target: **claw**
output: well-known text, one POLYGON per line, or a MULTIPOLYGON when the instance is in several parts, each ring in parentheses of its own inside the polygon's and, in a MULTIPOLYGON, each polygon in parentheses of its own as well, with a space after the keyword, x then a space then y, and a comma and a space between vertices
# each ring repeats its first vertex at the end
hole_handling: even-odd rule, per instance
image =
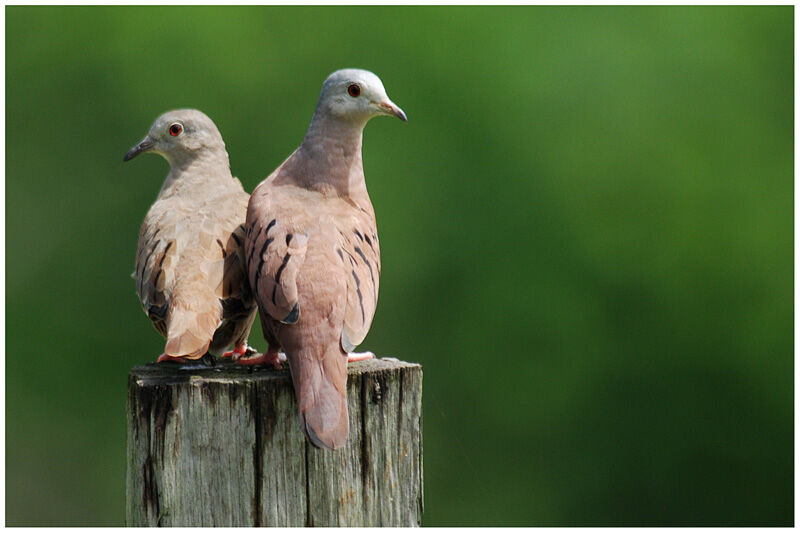
POLYGON ((279 353, 277 349, 270 348, 263 354, 258 354, 244 357, 240 357, 236 360, 238 364, 252 366, 262 364, 271 364, 274 368, 279 370, 282 369, 281 363, 286 361, 286 355, 282 353, 279 353))
POLYGON ((241 345, 235 346, 233 350, 225 352, 220 356, 224 358, 231 357, 233 361, 237 361, 244 355, 248 353, 248 352, 253 350, 245 343, 241 345))

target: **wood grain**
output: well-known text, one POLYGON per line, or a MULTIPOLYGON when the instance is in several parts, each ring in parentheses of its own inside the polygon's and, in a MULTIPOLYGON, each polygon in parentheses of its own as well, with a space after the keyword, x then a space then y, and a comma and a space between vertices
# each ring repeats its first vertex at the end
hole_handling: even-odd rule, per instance
POLYGON ((422 366, 391 359, 378 359, 349 364, 348 391, 350 434, 347 444, 337 451, 317 450, 307 443, 299 428, 289 370, 252 369, 226 363, 211 367, 196 365, 148 365, 134 368, 129 375, 128 400, 127 494, 126 513, 128 526, 419 526, 422 514, 422 366))

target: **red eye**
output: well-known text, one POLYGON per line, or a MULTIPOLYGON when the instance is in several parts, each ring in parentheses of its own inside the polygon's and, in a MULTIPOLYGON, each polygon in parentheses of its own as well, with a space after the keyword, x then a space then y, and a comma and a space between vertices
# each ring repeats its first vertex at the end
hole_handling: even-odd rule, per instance
POLYGON ((359 96, 361 92, 359 85, 355 84, 350 84, 347 89, 348 93, 350 96, 355 98, 359 96))
POLYGON ((174 124, 170 125, 168 130, 171 136, 177 136, 179 135, 183 132, 183 128, 181 124, 177 123, 172 123, 174 124))

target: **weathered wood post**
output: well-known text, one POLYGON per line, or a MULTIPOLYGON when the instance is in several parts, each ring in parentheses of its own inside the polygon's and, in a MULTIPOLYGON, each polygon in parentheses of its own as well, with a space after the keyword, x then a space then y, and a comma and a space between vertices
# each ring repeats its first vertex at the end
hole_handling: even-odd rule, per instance
POLYGON ((335 451, 318 450, 306 443, 297 422, 295 398, 289 371, 224 364, 203 369, 156 365, 136 366, 129 375, 128 394, 127 493, 126 513, 128 526, 418 526, 422 516, 422 367, 392 359, 377 359, 349 364, 348 392, 350 431, 347 446, 335 451))

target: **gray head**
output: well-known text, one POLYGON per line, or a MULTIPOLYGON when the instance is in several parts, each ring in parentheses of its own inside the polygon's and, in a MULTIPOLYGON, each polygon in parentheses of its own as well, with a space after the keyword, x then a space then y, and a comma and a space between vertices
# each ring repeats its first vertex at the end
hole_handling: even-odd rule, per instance
POLYGON ((215 152, 227 158, 224 142, 220 133, 211 119, 202 112, 192 109, 182 109, 167 112, 158 117, 145 137, 125 154, 124 161, 128 161, 140 153, 153 152, 161 155, 172 165, 181 165, 209 152, 215 152))
POLYGON ((395 104, 388 97, 381 81, 374 73, 365 70, 355 69, 343 69, 332 73, 324 82, 316 111, 344 120, 358 122, 364 124, 373 117, 380 115, 393 115, 407 122, 406 114, 395 104))

